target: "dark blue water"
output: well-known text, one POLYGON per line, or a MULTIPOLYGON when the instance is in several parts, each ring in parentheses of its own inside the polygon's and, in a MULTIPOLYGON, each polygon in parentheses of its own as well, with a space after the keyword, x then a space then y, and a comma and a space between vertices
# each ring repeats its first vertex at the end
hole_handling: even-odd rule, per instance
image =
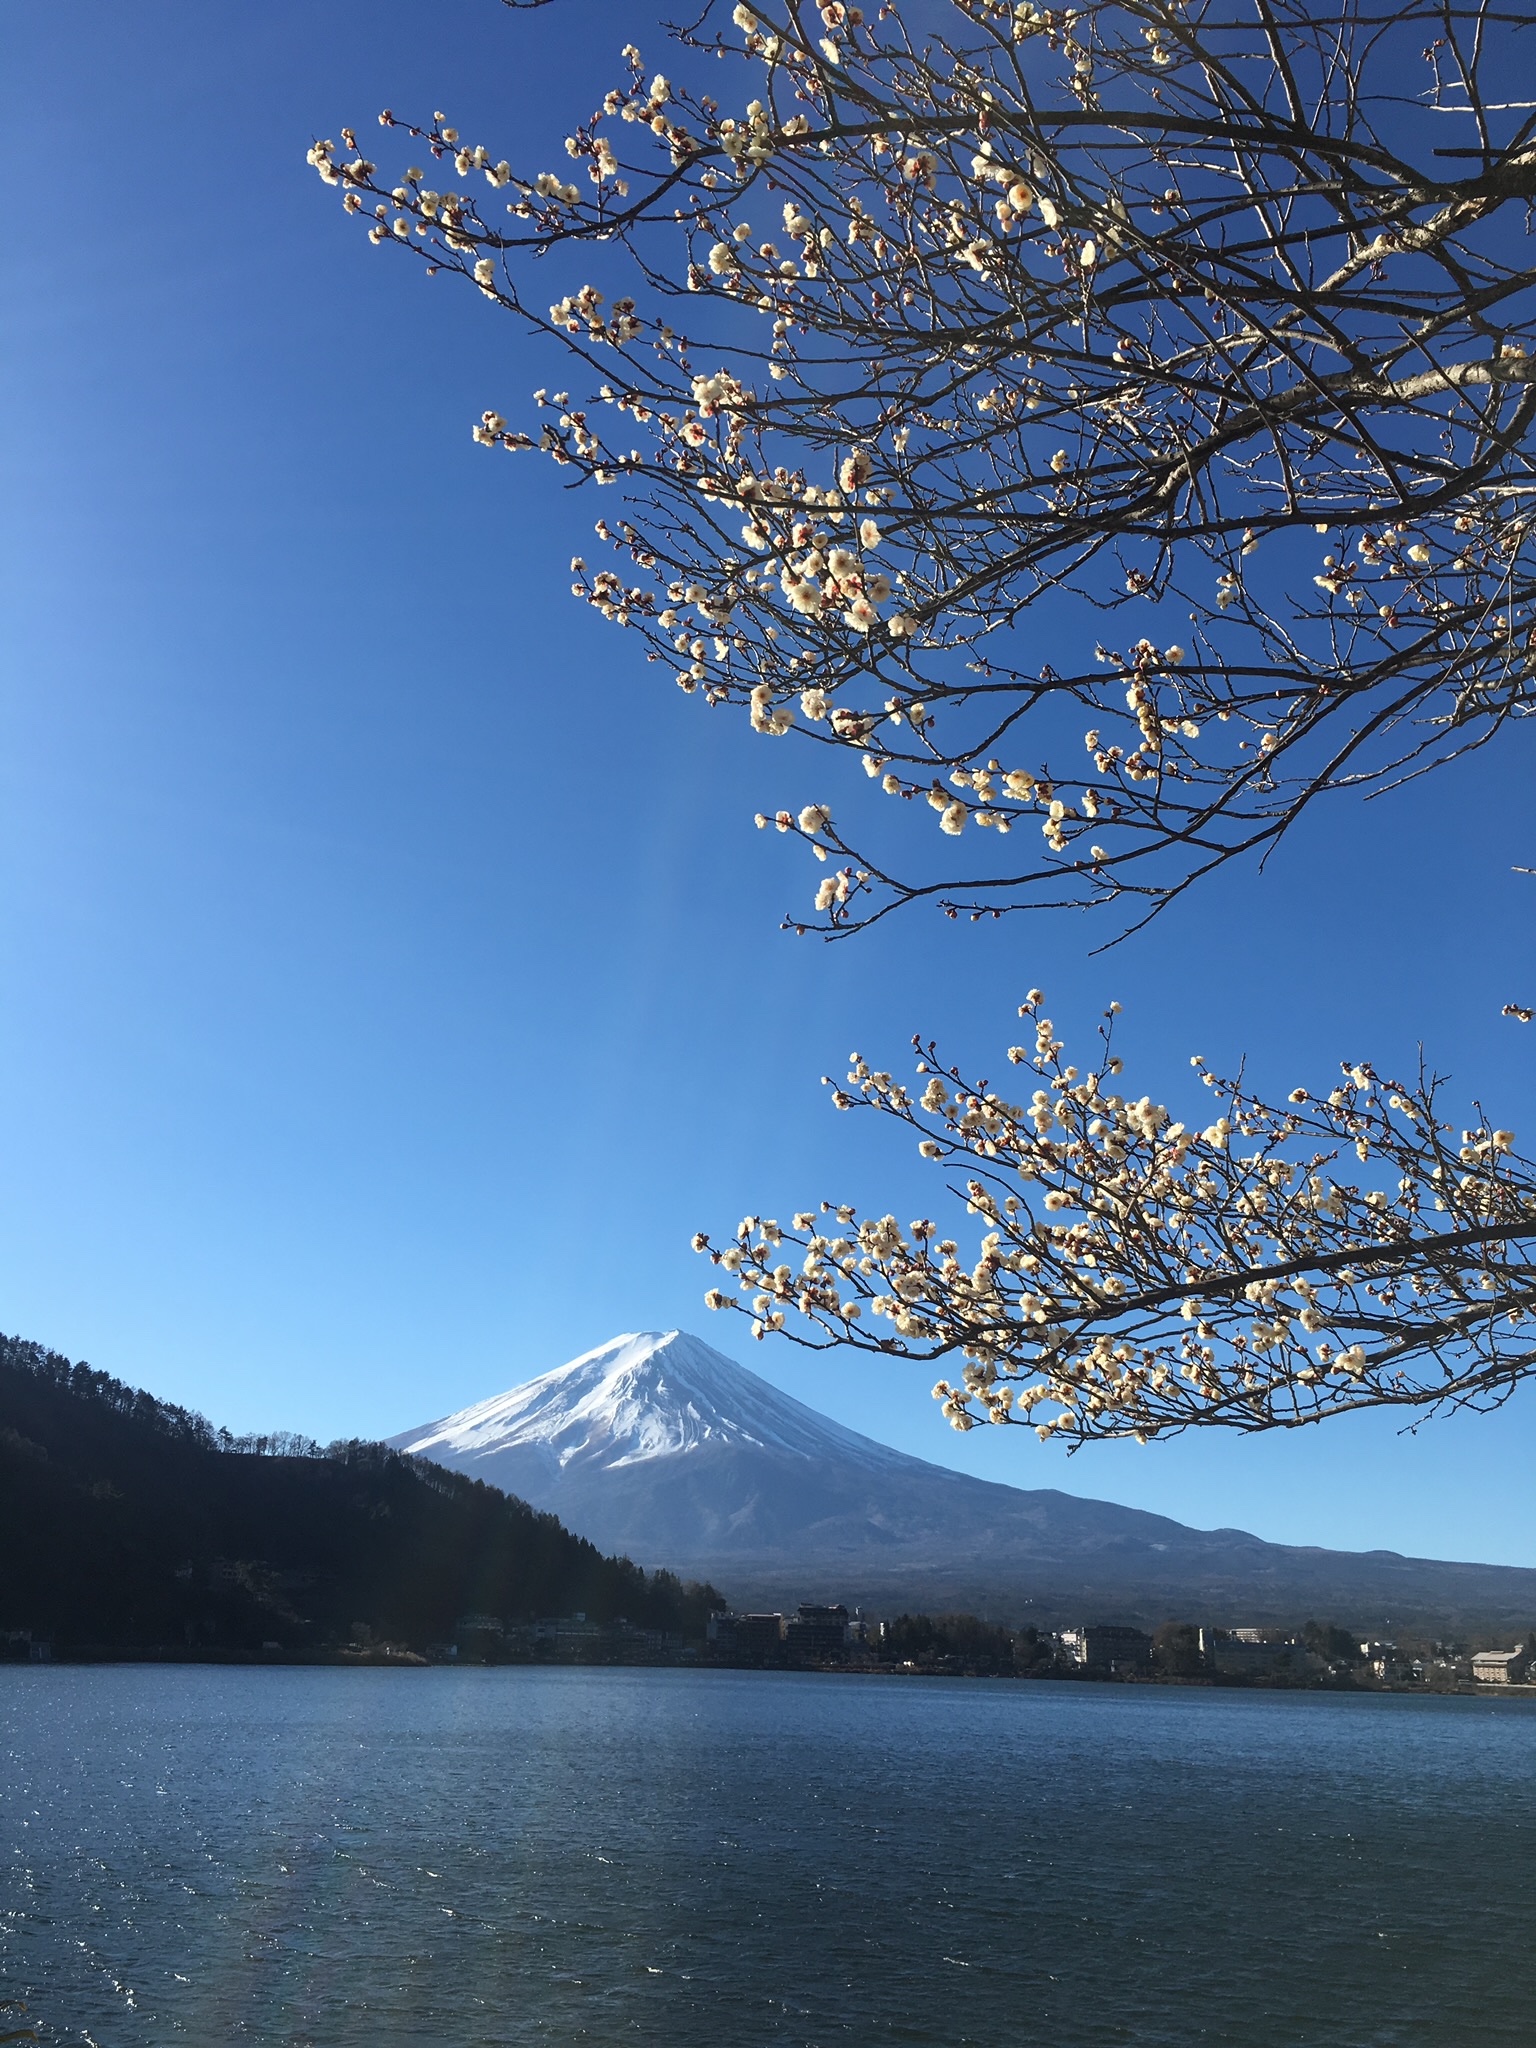
POLYGON ((0 1667, 0 1996, 26 1999, 44 2037, 121 2048, 258 2043, 388 2048, 583 2042, 738 2048, 759 2044, 1242 2044, 1242 2048, 1536 2042, 1536 1712, 1530 1702, 631 1670, 369 1671, 0 1667))

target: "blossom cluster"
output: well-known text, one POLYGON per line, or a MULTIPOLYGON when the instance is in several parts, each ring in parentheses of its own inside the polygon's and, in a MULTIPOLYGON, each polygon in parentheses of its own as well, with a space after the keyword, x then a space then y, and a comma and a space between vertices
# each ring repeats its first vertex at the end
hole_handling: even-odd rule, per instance
POLYGON ((1042 1438, 1159 1437, 1193 1426, 1288 1427, 1369 1405, 1420 1409, 1497 1405, 1536 1361, 1536 1165, 1517 1152, 1513 1133, 1479 1118, 1461 1129, 1442 1121, 1433 1077, 1406 1086, 1353 1062, 1324 1093, 1298 1088, 1271 1105, 1191 1059, 1207 1102, 1189 1121, 1124 1084, 1109 1011, 1092 1061, 1074 1065, 1036 990, 1020 1008, 1030 1033, 1007 1054, 1036 1084, 1019 1100, 942 1065, 935 1047, 921 1043, 913 1085, 854 1056, 844 1082, 827 1082, 838 1110, 872 1110, 900 1125, 948 1179, 948 1193, 979 1235, 967 1251, 926 1217, 907 1224, 826 1201, 781 1223, 748 1216, 725 1246, 694 1238, 729 1283, 708 1290, 707 1306, 749 1314, 754 1334, 955 1363, 933 1390, 953 1426, 1029 1423, 1042 1438))
MULTIPOLYGON (((1223 858, 1271 842, 1320 788, 1372 786, 1487 737, 1531 701, 1536 396, 1530 277, 1514 226, 1529 149, 1498 184, 1477 172, 1420 182, 1350 154, 1419 51, 1412 23, 1368 34, 1349 8, 1267 24, 1241 5, 1159 11, 1103 0, 1066 12, 992 0, 948 0, 940 33, 831 0, 805 12, 738 6, 729 38, 684 31, 671 76, 625 48, 619 80, 566 140, 566 169, 517 169, 446 122, 383 121, 424 158, 391 183, 356 147, 315 143, 309 159, 379 243, 404 244, 518 313, 531 258, 579 245, 605 273, 549 302, 546 325, 591 381, 576 403, 516 429, 489 411, 472 428, 484 445, 537 450, 594 486, 622 486, 627 516, 597 523, 644 602, 585 578, 579 595, 641 634, 651 658, 710 705, 739 704, 758 733, 855 751, 874 791, 899 800, 848 845, 850 889, 807 921, 846 927, 918 897, 971 916, 1041 901, 1159 903, 1223 858), (1029 658, 1025 614, 1048 599, 1084 631, 1081 662, 1065 674, 1029 658), (936 829, 912 879, 864 845, 898 815, 936 829), (930 861, 974 826, 990 836, 958 893, 933 884, 930 861), (1080 788, 1048 705, 1083 703, 1093 783, 1080 788), (1091 648, 1084 605, 1133 618, 1091 648), (1311 94, 1310 141, 1270 107, 1311 94), (748 73, 733 106, 713 95, 726 58, 748 73), (1002 845, 1026 819, 1040 828, 1022 860, 1002 845), (676 615, 703 605, 714 629, 702 634, 676 615)), ((1435 46, 1429 105, 1476 104, 1481 77, 1435 46)), ((1478 5, 1451 7, 1471 36, 1505 33, 1478 5)))

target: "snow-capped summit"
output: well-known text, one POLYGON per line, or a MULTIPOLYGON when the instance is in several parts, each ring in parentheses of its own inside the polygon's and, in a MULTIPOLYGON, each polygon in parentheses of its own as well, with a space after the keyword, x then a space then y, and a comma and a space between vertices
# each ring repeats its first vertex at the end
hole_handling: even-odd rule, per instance
POLYGON ((833 1456, 873 1467, 903 1462, 898 1454, 829 1421, 686 1332, 624 1334, 559 1368, 392 1441, 396 1446, 519 1491, 508 1475, 534 1458, 550 1478, 596 1469, 611 1470, 714 1448, 752 1448, 807 1459, 833 1456))
POLYGON ((440 1462, 547 1509, 604 1549, 718 1578, 729 1565, 739 1585, 743 1566, 778 1574, 819 1573, 832 1557, 876 1551, 913 1559, 935 1544, 954 1549, 950 1523, 968 1488, 1017 1500, 1028 1498, 927 1465, 832 1422, 685 1331, 628 1333, 511 1390, 390 1439, 393 1447, 440 1462))
MULTIPOLYGON (((691 1335, 673 1331, 626 1334, 504 1393, 391 1438, 392 1445, 483 1480, 550 1512, 604 1550, 712 1580, 739 1603, 838 1598, 883 1608, 969 1609, 1019 1620, 1108 1619, 1154 1621, 1185 1614, 1220 1623, 1289 1620, 1310 1613, 1347 1615, 1362 1628, 1468 1612, 1527 1612, 1531 1573, 1496 1567, 1435 1563, 1378 1551, 1360 1555, 1269 1544, 1238 1530, 1197 1531, 1158 1515, 1059 1492, 998 1485, 897 1452, 822 1416, 691 1335)), ((892 1361, 886 1385, 903 1400, 919 1400, 920 1392, 892 1361)), ((1025 1472, 1035 1439, 1018 1431, 1020 1472, 1025 1472)))

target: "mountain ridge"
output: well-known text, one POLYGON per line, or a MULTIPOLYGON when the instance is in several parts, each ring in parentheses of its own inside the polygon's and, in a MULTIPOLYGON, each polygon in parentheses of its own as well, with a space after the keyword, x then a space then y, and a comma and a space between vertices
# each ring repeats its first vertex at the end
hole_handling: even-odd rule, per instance
POLYGON ((593 1619, 700 1636, 720 1593, 604 1556, 543 1512, 455 1474, 360 1441, 321 1446, 288 1435, 238 1440, 191 1413, 27 1340, 0 1335, 0 1657, 16 1652, 11 1636, 47 1641, 58 1655, 139 1653, 249 1659, 276 1649, 299 1657, 347 1645, 358 1631, 420 1650, 450 1639, 466 1612, 529 1620, 580 1609, 593 1619))
POLYGON ((1363 1626, 1455 1625, 1466 1619, 1523 1623, 1536 1612, 1536 1570, 1413 1558, 1388 1550, 1351 1552, 1269 1543, 1241 1529, 1199 1530, 1151 1512, 1047 1489, 1023 1489, 938 1467, 831 1421, 684 1331, 627 1333, 499 1395, 390 1438, 391 1446, 488 1481, 549 1511, 601 1547, 729 1584, 737 1602, 836 1597, 874 1607, 960 1607, 1007 1620, 1163 1620, 1179 1614, 1219 1622, 1295 1621, 1310 1613, 1349 1614, 1363 1626))

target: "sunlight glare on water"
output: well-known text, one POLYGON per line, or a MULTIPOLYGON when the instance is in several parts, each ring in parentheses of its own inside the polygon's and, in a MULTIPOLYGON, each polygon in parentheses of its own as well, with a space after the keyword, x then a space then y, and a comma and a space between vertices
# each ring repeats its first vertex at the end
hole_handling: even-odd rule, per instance
POLYGON ((121 2048, 258 2043, 291 2048, 476 2048, 607 2041, 690 2048, 881 2043, 1096 2048, 1113 2043, 1363 2048, 1430 2041, 1528 2044, 1536 2035, 1532 1849, 1536 1842, 1536 1702, 663 1670, 372 1670, 55 1667, 0 1669, 0 1997, 25 2000, 43 2038, 121 2048))

